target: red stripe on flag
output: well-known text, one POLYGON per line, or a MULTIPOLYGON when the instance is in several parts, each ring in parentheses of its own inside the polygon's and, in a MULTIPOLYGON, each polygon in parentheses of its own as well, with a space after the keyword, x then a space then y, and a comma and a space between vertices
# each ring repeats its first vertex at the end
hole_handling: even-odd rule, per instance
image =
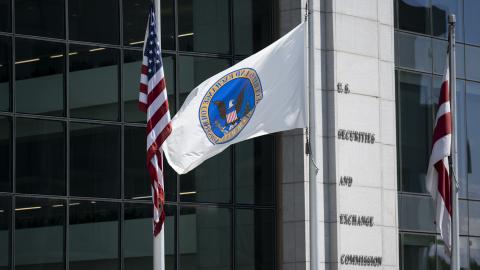
POLYGON ((148 104, 152 104, 155 100, 162 92, 162 91, 166 89, 165 81, 163 77, 160 81, 148 94, 147 100, 148 104))
POLYGON ((448 101, 450 101, 449 86, 449 85, 448 81, 444 81, 441 86, 440 94, 439 99, 439 106, 440 106, 444 103, 448 101))
POLYGON ((451 122, 451 113, 449 112, 444 114, 438 119, 437 124, 435 127, 433 137, 433 144, 434 144, 440 139, 445 136, 449 134, 451 134, 452 129, 451 122))
POLYGON ((451 183, 449 175, 449 174, 446 168, 445 168, 443 160, 440 160, 434 165, 436 170, 438 174, 438 191, 441 196, 443 199, 445 205, 450 215, 452 214, 452 204, 451 183))

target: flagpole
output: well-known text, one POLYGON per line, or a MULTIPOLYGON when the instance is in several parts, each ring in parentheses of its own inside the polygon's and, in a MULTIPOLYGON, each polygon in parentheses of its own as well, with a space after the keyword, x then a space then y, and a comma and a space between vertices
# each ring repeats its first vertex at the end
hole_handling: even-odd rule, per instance
MULTIPOLYGON (((153 270, 165 270, 165 250, 164 241, 165 223, 164 223, 160 232, 157 236, 153 235, 153 270)), ((153 0, 155 8, 155 12, 157 28, 157 37, 159 45, 160 51, 162 51, 161 48, 161 5, 160 0, 153 0)), ((164 151, 160 149, 159 151, 164 151)))
POLYGON ((451 154, 452 164, 451 173, 452 211, 452 240, 451 263, 451 270, 460 270, 459 253, 459 228, 458 205, 458 162, 457 139, 457 127, 456 114, 457 110, 456 95, 456 79, 455 46, 455 28, 456 18, 454 14, 450 14, 448 17, 449 29, 449 48, 450 52, 449 56, 450 82, 450 87, 452 123, 452 137, 451 154))
POLYGON ((310 269, 318 269, 318 248, 319 250, 317 225, 318 215, 317 203, 318 197, 317 190, 318 190, 316 178, 317 170, 316 165, 314 161, 316 157, 315 150, 316 141, 315 134, 315 113, 313 104, 314 100, 315 83, 314 76, 314 58, 313 17, 313 0, 307 0, 306 3, 305 16, 305 20, 307 24, 307 64, 308 90, 307 94, 308 102, 308 127, 306 131, 306 149, 308 161, 309 198, 310 218, 310 269))

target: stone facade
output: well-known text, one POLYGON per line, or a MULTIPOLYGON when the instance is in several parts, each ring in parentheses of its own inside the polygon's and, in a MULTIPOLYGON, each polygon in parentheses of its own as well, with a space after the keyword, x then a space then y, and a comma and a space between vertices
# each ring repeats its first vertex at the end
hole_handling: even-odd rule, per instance
MULTIPOLYGON (((350 269, 398 269, 398 239, 395 116, 393 0, 313 0, 310 17, 313 35, 313 55, 309 55, 313 77, 308 83, 312 84, 311 101, 311 156, 305 156, 306 131, 298 130, 278 135, 278 175, 280 199, 279 208, 279 235, 281 252, 278 264, 280 269, 350 269), (339 130, 349 131, 347 137, 339 130), (368 142, 364 138, 368 134, 368 142)), ((282 35, 302 21, 304 15, 305 0, 282 0, 279 4, 279 30, 282 35)))

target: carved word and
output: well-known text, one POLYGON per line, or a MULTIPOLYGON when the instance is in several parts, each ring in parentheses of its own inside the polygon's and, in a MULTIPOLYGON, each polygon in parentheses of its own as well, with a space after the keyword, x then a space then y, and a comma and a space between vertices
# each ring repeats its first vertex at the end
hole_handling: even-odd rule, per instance
POLYGON ((338 183, 342 186, 344 186, 351 187, 353 182, 353 178, 350 176, 341 176, 340 179, 340 183, 338 183))

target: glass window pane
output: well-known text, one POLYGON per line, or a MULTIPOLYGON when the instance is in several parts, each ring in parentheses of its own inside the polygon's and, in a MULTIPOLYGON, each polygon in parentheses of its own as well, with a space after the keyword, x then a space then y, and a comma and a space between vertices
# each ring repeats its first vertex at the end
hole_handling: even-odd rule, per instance
POLYGON ((15 269, 21 270, 40 269, 64 269, 64 253, 65 209, 65 201, 61 200, 30 198, 17 197, 15 208, 15 269))
POLYGON ((460 234, 463 235, 468 235, 468 223, 469 219, 468 214, 469 216, 468 209, 468 201, 464 200, 459 200, 459 220, 460 234))
POLYGON ((16 133, 16 184, 17 192, 23 193, 40 194, 52 194, 65 195, 65 159, 66 155, 65 136, 65 125, 63 122, 17 118, 16 133))
POLYGON ((70 64, 70 80, 69 84, 70 90, 70 111, 72 117, 109 120, 118 120, 119 110, 118 100, 119 98, 118 81, 119 65, 119 51, 115 49, 75 45, 71 45, 69 54, 70 64))
POLYGON ((9 270, 11 252, 10 254, 10 237, 11 215, 11 197, 0 197, 0 270, 9 270))
POLYGON ((69 231, 70 235, 69 242, 70 253, 69 269, 74 270, 83 270, 87 269, 94 270, 118 270, 120 265, 119 260, 119 228, 120 208, 118 203, 93 201, 70 201, 69 231))
POLYGON ((180 211, 179 226, 179 269, 185 270, 204 269, 232 269, 231 261, 232 247, 231 241, 232 237, 231 210, 225 208, 203 207, 182 207, 180 211))
POLYGON ((274 204, 274 198, 274 140, 273 136, 264 136, 239 143, 235 148, 235 190, 237 203, 252 204, 274 204))
MULTIPOLYGON (((144 42, 146 26, 148 17, 147 17, 150 0, 123 0, 124 40, 124 45, 139 47, 142 47, 144 42)), ((160 1, 161 5, 161 29, 162 49, 173 50, 175 49, 175 28, 174 5, 174 0, 164 0, 160 1)))
POLYGON ((480 29, 478 26, 480 22, 478 12, 480 9, 480 1, 474 0, 464 0, 464 14, 465 36, 465 43, 480 45, 480 29))
POLYGON ((465 46, 465 52, 466 56, 465 58, 466 74, 466 78, 470 80, 473 80, 480 81, 480 48, 475 47, 471 46, 465 46))
POLYGON ((448 34, 448 14, 455 14, 456 18, 456 23, 455 27, 456 31, 456 41, 461 42, 464 40, 463 35, 463 6, 464 8, 463 0, 452 1, 438 0, 432 0, 432 8, 433 30, 433 35, 440 37, 447 38, 448 34))
POLYGON ((179 73, 178 75, 180 79, 179 82, 179 100, 180 106, 191 91, 199 84, 210 77, 223 70, 230 66, 230 61, 226 59, 211 58, 203 57, 181 56, 179 58, 179 73))
MULTIPOLYGON (((146 114, 139 110, 138 101, 140 78, 140 71, 142 63, 142 53, 139 51, 124 51, 123 82, 125 121, 128 122, 146 122, 146 114)), ((175 56, 163 54, 162 58, 164 69, 167 91, 168 95, 170 112, 173 114, 175 107, 175 56)))
POLYGON ((207 160, 193 170, 186 174, 180 176, 180 197, 181 201, 192 202, 221 202, 226 203, 231 201, 232 185, 231 148, 227 148, 225 151, 207 160))
POLYGON ((273 4, 271 0, 236 0, 233 2, 234 20, 234 34, 235 32, 234 42, 235 54, 245 55, 249 55, 254 53, 269 45, 272 41, 273 21, 273 4))
POLYGON ((398 111, 397 115, 398 119, 397 127, 400 131, 399 138, 399 148, 401 157, 399 160, 399 167, 401 175, 402 185, 401 190, 411 192, 426 193, 425 179, 431 147, 431 141, 433 129, 433 113, 434 108, 433 104, 437 102, 432 100, 431 76, 404 72, 399 72, 399 88, 397 92, 398 104, 398 111))
POLYGON ((470 254, 470 269, 474 270, 479 269, 480 265, 480 238, 476 237, 471 237, 469 238, 470 254))
POLYGON ((0 111, 6 111, 10 109, 10 104, 11 68, 11 59, 12 55, 11 48, 11 38, 7 37, 0 37, 0 111))
POLYGON ((478 124, 478 117, 480 114, 480 83, 467 82, 466 93, 466 109, 467 131, 467 166, 468 188, 469 198, 476 199, 480 199, 480 168, 475 164, 480 164, 480 127, 478 124))
MULTIPOLYGON (((445 71, 445 64, 448 63, 447 56, 448 42, 441 40, 433 39, 433 72, 437 74, 443 75, 445 71)), ((465 46, 461 44, 456 44, 456 70, 457 78, 465 78, 465 65, 464 61, 465 57, 465 46)))
POLYGON ((10 4, 11 0, 0 0, 0 31, 11 32, 11 18, 10 16, 11 12, 11 8, 10 4))
MULTIPOLYGON (((149 174, 146 165, 146 135, 145 128, 125 127, 125 135, 124 139, 125 143, 124 164, 125 198, 129 199, 146 200, 151 200, 151 183, 149 174)), ((164 174, 165 192, 165 197, 167 201, 176 201, 176 195, 177 177, 173 169, 169 166, 167 161, 164 159, 165 176, 164 174)))
POLYGON ((403 239, 401 246, 403 252, 403 256, 402 261, 403 269, 414 269, 431 270, 435 270, 436 268, 435 256, 436 252, 435 247, 435 236, 431 235, 426 235, 404 234, 403 239))
POLYGON ((16 33, 57 38, 64 38, 65 34, 65 28, 64 17, 65 13, 64 6, 64 0, 44 0, 40 1, 36 0, 15 0, 15 29, 16 33))
MULTIPOLYGON (((149 204, 135 204, 129 203, 125 204, 124 241, 124 256, 125 270, 149 270, 153 268, 153 256, 152 233, 152 206, 149 204)), ((165 230, 165 269, 170 270, 175 269, 175 220, 176 206, 166 205, 166 218, 164 226, 165 230)))
POLYGON ((229 14, 230 5, 230 1, 220 0, 178 0, 178 28, 179 50, 186 51, 205 52, 230 54, 230 18, 229 14))
POLYGON ((396 65, 400 67, 413 69, 426 72, 432 72, 432 43, 431 38, 422 37, 404 33, 396 32, 395 35, 395 47, 396 65))
POLYGON ((64 54, 65 48, 64 44, 58 43, 18 38, 16 40, 16 98, 17 112, 60 116, 64 114, 64 66, 65 61, 64 54))
POLYGON ((274 261, 275 249, 274 245, 275 241, 275 222, 273 210, 262 210, 236 209, 235 254, 236 269, 249 270, 260 270, 274 269, 274 261))
POLYGON ((0 192, 7 192, 11 191, 11 184, 12 162, 11 149, 12 144, 11 135, 12 131, 11 130, 11 123, 10 118, 4 117, 0 117, 0 192))
POLYGON ((399 28, 403 30, 426 34, 430 34, 430 12, 431 8, 429 0, 398 0, 399 28))
POLYGON ((111 197, 118 198, 120 195, 120 130, 119 126, 106 126, 90 124, 71 123, 70 128, 70 134, 71 138, 70 145, 70 166, 71 170, 70 174, 70 193, 75 196, 98 197, 111 197))
POLYGON ((114 44, 119 44, 119 5, 118 0, 104 0, 100 1, 94 0, 69 0, 69 31, 70 39, 76 40, 114 44))
POLYGON ((469 213, 469 235, 480 236, 480 202, 473 201, 469 201, 469 207, 468 205, 469 213))
POLYGON ((436 230, 434 222, 435 218, 435 214, 434 203, 431 197, 421 196, 399 195, 398 197, 400 229, 405 230, 415 230, 420 231, 435 232, 436 230))

